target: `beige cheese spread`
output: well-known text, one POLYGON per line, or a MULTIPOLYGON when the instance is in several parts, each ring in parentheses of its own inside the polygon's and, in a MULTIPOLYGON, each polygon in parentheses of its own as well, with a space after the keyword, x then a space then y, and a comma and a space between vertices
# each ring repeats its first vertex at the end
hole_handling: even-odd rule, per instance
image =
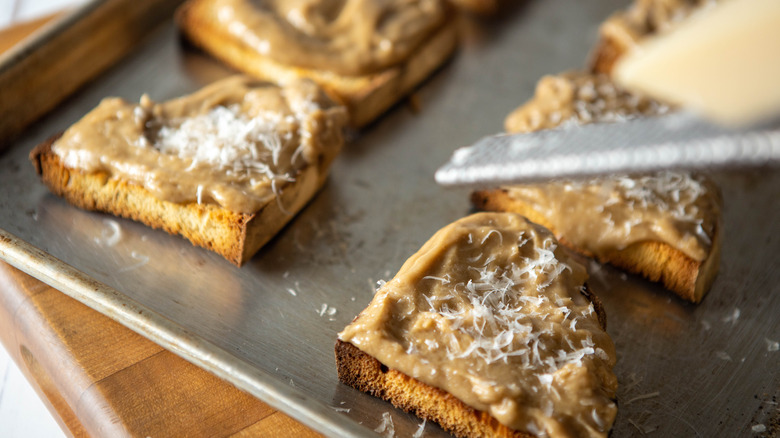
POLYGON ((306 166, 316 165, 322 156, 334 156, 343 144, 342 129, 346 122, 345 109, 331 102, 313 82, 299 81, 282 88, 241 76, 235 76, 212 84, 191 95, 157 104, 144 95, 138 105, 116 98, 106 98, 97 107, 68 129, 51 147, 67 167, 92 172, 99 171, 144 187, 159 199, 179 203, 189 202, 214 203, 232 211, 252 214, 275 196, 282 185, 294 180, 297 171, 306 166))
MULTIPOLYGON (((600 258, 611 251, 620 250, 640 241, 658 241, 666 243, 697 261, 703 261, 709 253, 720 207, 717 189, 702 176, 688 173, 667 171, 641 176, 614 175, 579 181, 557 181, 541 184, 509 186, 505 187, 510 196, 544 216, 545 224, 555 232, 556 236, 600 258)), ((507 117, 505 124, 508 132, 528 132, 570 125, 578 125, 597 122, 618 122, 636 117, 660 115, 669 112, 670 108, 649 98, 623 90, 616 86, 607 75, 570 72, 564 74, 544 77, 538 84, 534 98, 507 117)))
POLYGON ((544 76, 537 85, 534 98, 511 113, 505 120, 505 128, 507 132, 531 132, 543 129, 552 129, 560 126, 575 125, 597 122, 618 122, 642 116, 650 116, 664 114, 670 111, 669 107, 648 97, 626 91, 615 85, 608 75, 579 72, 568 72, 562 74, 544 76))
POLYGON ((672 28, 678 23, 684 20, 699 9, 713 5, 720 0, 638 0, 626 11, 617 13, 605 21, 599 30, 602 34, 614 39, 624 48, 630 48, 637 44, 639 40, 648 35, 665 32, 672 28))
POLYGON ((613 251, 624 249, 635 243, 646 241, 664 242, 696 261, 702 262, 709 253, 715 231, 714 219, 718 214, 714 189, 700 176, 682 172, 666 171, 644 176, 613 176, 573 181, 554 181, 543 184, 510 186, 505 188, 513 199, 517 200, 544 216, 548 226, 561 238, 599 258, 613 251))
POLYGON ((568 256, 549 231, 513 213, 480 213, 459 220, 440 230, 414 255, 408 260, 393 279, 380 287, 371 303, 339 336, 387 366, 435 387, 441 388, 474 408, 487 412, 507 427, 544 436, 606 436, 616 416, 615 394, 617 382, 612 370, 615 360, 614 344, 600 325, 592 304, 581 292, 587 276, 584 267, 568 256))
POLYGON ((213 0, 208 3, 213 16, 227 33, 249 47, 277 62, 285 65, 322 70, 350 76, 373 73, 390 67, 403 61, 436 30, 443 25, 447 14, 447 3, 442 0, 213 0))

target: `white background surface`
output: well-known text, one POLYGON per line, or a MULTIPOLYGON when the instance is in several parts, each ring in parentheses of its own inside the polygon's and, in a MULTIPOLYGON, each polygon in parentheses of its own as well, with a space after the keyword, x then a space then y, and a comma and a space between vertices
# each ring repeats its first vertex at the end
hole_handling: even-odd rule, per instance
POLYGON ((86 0, 0 0, 0 28, 4 28, 14 23, 28 21, 48 15, 64 9, 71 8, 85 1, 86 0))
MULTIPOLYGON (((0 348, 0 438, 35 438, 42 437, 51 438, 64 437, 65 435, 53 417, 4 348, 0 348)), ((0 30, 13 24, 36 19, 64 9, 75 7, 85 0, 0 0, 0 30)))
POLYGON ((0 347, 0 436, 7 438, 27 437, 31 438, 44 437, 56 438, 65 436, 49 411, 5 350, 0 347))

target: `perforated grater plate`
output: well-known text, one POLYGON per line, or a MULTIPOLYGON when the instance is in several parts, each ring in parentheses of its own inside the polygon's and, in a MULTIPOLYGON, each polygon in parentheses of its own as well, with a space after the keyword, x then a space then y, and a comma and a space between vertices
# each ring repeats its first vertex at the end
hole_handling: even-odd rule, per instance
POLYGON ((435 172, 436 181, 443 185, 489 185, 499 183, 530 182, 560 177, 569 178, 611 173, 638 173, 671 168, 704 168, 772 164, 780 163, 780 124, 749 130, 733 130, 714 125, 687 114, 676 114, 666 116, 631 120, 623 122, 568 126, 557 129, 524 134, 508 134, 485 137, 471 146, 456 150, 449 162, 435 172))

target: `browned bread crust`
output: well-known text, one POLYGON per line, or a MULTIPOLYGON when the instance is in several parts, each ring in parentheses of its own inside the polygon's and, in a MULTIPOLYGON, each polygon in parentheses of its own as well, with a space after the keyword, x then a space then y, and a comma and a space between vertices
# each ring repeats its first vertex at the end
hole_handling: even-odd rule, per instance
POLYGON ((594 73, 607 74, 611 74, 613 67, 617 61, 628 49, 625 45, 611 36, 602 34, 590 56, 590 70, 594 73))
POLYGON ((274 61, 238 41, 222 29, 211 15, 206 12, 198 0, 189 0, 176 11, 176 21, 182 32, 191 42, 232 67, 258 78, 280 84, 296 78, 308 78, 316 82, 335 100, 347 108, 352 126, 361 127, 374 120, 411 91, 447 59, 455 49, 457 41, 456 22, 448 17, 444 26, 437 30, 423 46, 419 48, 402 64, 378 73, 361 76, 343 76, 330 72, 284 65, 274 61))
POLYGON ((280 196, 269 202, 253 214, 237 213, 213 204, 186 203, 182 204, 159 200, 143 187, 111 177, 105 172, 87 172, 66 167, 51 148, 58 135, 35 147, 30 154, 30 159, 45 185, 55 194, 64 198, 73 205, 86 210, 103 212, 134 220, 156 229, 161 229, 171 234, 183 236, 195 245, 218 253, 235 265, 240 266, 249 259, 299 212, 324 183, 330 163, 334 157, 321 157, 317 164, 302 169, 295 177, 295 182, 284 184, 280 189, 280 196))
MULTIPOLYGON (((488 413, 470 407, 457 398, 445 391, 422 382, 396 370, 389 368, 350 343, 337 340, 335 349, 338 377, 341 382, 378 398, 388 401, 396 407, 413 414, 423 419, 435 422, 448 432, 458 437, 479 437, 488 436, 502 438, 529 438, 534 435, 512 429, 500 423, 488 413)), ((600 325, 606 330, 606 315, 599 299, 589 291, 586 285, 582 293, 593 303, 600 325)))
POLYGON ((648 27, 652 8, 655 3, 661 3, 655 0, 635 0, 633 4, 623 10, 615 12, 603 22, 599 28, 599 39, 590 54, 590 72, 610 75, 618 59, 631 49, 642 38, 644 33, 649 33, 653 31, 648 27))
POLYGON ((472 408, 447 392, 421 382, 398 371, 384 366, 376 359, 349 343, 337 340, 335 351, 339 381, 361 391, 390 402, 395 406, 426 420, 435 422, 448 432, 458 437, 475 437, 488 436, 506 438, 531 438, 531 435, 511 429, 501 424, 489 414, 472 408))
MULTIPOLYGON (((720 256, 721 240, 721 229, 720 216, 715 223, 710 253, 704 261, 699 262, 692 259, 682 252, 663 242, 648 241, 638 242, 620 250, 615 250, 598 258, 601 263, 608 263, 634 274, 640 275, 652 281, 660 283, 686 300, 696 303, 700 301, 711 286, 717 273, 720 256)), ((572 244, 556 230, 544 215, 511 197, 506 189, 498 188, 494 189, 476 191, 472 193, 471 200, 475 207, 481 210, 514 212, 524 215, 530 220, 550 229, 562 244, 580 253, 593 257, 591 253, 572 244)))

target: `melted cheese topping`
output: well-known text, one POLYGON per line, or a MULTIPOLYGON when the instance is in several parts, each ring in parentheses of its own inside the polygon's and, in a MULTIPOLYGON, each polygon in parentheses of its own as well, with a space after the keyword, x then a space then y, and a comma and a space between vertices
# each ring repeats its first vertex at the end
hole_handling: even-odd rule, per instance
POLYGON ((138 105, 116 98, 108 98, 65 132, 52 148, 67 167, 92 172, 100 171, 142 186, 159 199, 174 202, 215 203, 233 211, 252 214, 275 196, 283 185, 294 180, 298 171, 306 166, 316 165, 321 156, 334 156, 342 146, 341 130, 346 122, 345 108, 333 104, 316 85, 307 81, 295 82, 282 89, 241 76, 236 76, 215 83, 192 95, 161 103, 152 102, 145 94, 138 105))
POLYGON ((561 436, 605 436, 615 419, 616 407, 613 401, 617 383, 612 370, 615 360, 614 345, 600 325, 591 302, 580 293, 587 276, 584 267, 569 257, 547 230, 512 213, 479 213, 460 220, 442 229, 405 263, 394 279, 381 286, 371 303, 339 336, 386 365, 428 384, 443 389, 474 408, 487 412, 508 427, 540 435, 561 436))
POLYGON ((282 64, 328 71, 346 75, 360 75, 377 72, 402 62, 444 23, 448 11, 444 0, 211 0, 204 5, 224 31, 259 53, 282 64))

